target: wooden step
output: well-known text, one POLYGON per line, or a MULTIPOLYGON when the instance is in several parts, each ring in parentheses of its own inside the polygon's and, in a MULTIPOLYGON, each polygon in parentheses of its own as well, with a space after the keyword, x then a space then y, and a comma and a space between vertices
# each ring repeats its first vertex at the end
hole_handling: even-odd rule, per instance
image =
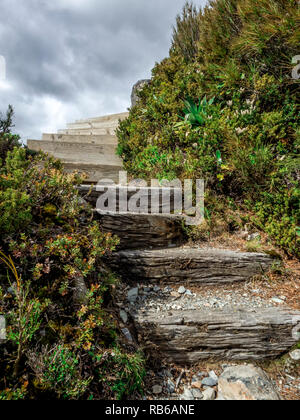
POLYGON ((140 336, 140 343, 149 351, 159 353, 169 361, 185 365, 199 362, 204 359, 223 360, 263 360, 277 357, 288 351, 297 341, 294 335, 293 331, 300 322, 300 312, 292 311, 287 309, 269 308, 264 308, 251 311, 246 306, 235 312, 227 310, 219 310, 169 311, 149 312, 145 313, 141 308, 134 317, 135 327, 140 336))
POLYGON ((112 267, 122 275, 125 280, 131 279, 137 281, 157 282, 159 281, 165 284, 172 284, 177 283, 191 285, 218 285, 228 283, 233 283, 245 281, 268 270, 272 264, 273 259, 266 254, 254 253, 244 253, 226 250, 210 248, 206 249, 187 247, 180 247, 172 249, 146 250, 124 250, 113 254, 110 263, 112 267))
POLYGON ((144 214, 126 213, 124 214, 114 213, 96 216, 100 221, 102 229, 106 232, 110 232, 118 236, 121 242, 119 248, 124 249, 153 248, 157 248, 175 246, 181 244, 183 241, 184 236, 182 226, 182 218, 175 216, 161 216, 144 214))

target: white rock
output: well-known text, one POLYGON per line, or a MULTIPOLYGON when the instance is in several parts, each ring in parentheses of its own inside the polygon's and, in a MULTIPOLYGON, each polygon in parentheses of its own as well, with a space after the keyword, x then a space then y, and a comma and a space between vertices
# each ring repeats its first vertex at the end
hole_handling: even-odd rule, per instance
POLYGON ((278 304, 282 304, 285 302, 283 300, 276 297, 275 297, 270 300, 273 302, 278 304))
POLYGON ((226 369, 219 378, 219 384, 218 391, 225 400, 281 400, 273 385, 263 370, 252 365, 241 365, 239 366, 233 366, 226 369))
POLYGON ((202 394, 203 396, 203 400, 206 401, 211 401, 215 399, 216 395, 215 390, 211 388, 208 388, 204 390, 202 394))
POLYGON ((203 399, 203 395, 201 391, 198 389, 193 389, 192 392, 194 398, 199 400, 203 399))
POLYGON ((218 382, 218 377, 214 371, 210 371, 209 373, 209 377, 213 379, 218 382))
POLYGON ((252 233, 254 234, 250 234, 247 238, 247 242, 248 241, 251 242, 249 241, 259 240, 261 238, 259 233, 252 233))
POLYGON ((169 393, 172 394, 175 392, 175 385, 173 381, 169 378, 168 377, 167 385, 169 393))
POLYGON ((184 392, 181 396, 180 399, 183 400, 188 400, 186 401, 192 400, 190 401, 194 400, 194 396, 192 390, 187 387, 184 388, 184 392))
POLYGON ((291 359, 295 361, 300 361, 300 350, 295 350, 291 352, 290 351, 290 355, 289 353, 291 359))
POLYGON ((185 287, 181 286, 178 290, 178 293, 181 294, 185 294, 186 292, 186 291, 185 287))

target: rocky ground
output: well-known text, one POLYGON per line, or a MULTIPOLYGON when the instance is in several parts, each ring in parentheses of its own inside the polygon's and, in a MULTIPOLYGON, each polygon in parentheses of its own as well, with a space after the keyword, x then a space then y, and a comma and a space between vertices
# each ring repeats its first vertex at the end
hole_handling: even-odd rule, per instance
MULTIPOLYGON (((299 349, 292 356, 288 355, 279 360, 266 363, 255 363, 255 366, 244 363, 220 363, 205 361, 199 365, 185 368, 162 361, 156 364, 151 361, 146 380, 146 399, 189 400, 222 400, 229 396, 238 398, 255 399, 255 391, 266 399, 300 399, 300 376, 299 349), (223 396, 219 386, 220 378, 224 388, 224 376, 231 369, 242 369, 237 366, 243 366, 256 384, 248 389, 243 389, 243 383, 249 383, 249 378, 245 381, 239 377, 240 372, 235 373, 235 382, 239 385, 234 387, 235 394, 231 395, 227 388, 227 395, 223 396), (264 383, 262 387, 256 389, 258 383, 264 383), (261 367, 265 370, 256 371, 261 367), (264 376, 266 371, 269 376, 264 376)), ((215 287, 206 287, 190 288, 186 286, 172 286, 139 284, 135 287, 121 285, 117 295, 117 304, 120 310, 121 327, 126 340, 133 343, 135 339, 133 336, 131 318, 137 311, 154 312, 158 313, 163 310, 196 310, 201 308, 238 310, 240 308, 246 308, 254 311, 259 308, 286 307, 290 298, 271 286, 258 282, 247 282, 247 283, 223 286, 222 289, 215 287)))

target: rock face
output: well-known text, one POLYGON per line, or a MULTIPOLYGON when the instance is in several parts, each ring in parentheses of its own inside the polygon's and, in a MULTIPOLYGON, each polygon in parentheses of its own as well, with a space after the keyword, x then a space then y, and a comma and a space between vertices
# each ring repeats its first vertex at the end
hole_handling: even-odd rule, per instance
POLYGON ((280 400, 280 398, 274 387, 265 373, 261 369, 251 365, 244 366, 235 366, 227 368, 219 378, 219 386, 218 390, 223 400, 280 400))
POLYGON ((275 308, 262 308, 251 312, 247 307, 236 311, 224 310, 204 310, 185 311, 145 312, 141 309, 133 318, 142 342, 149 350, 154 347, 158 350, 170 361, 182 364, 196 363, 204 359, 225 360, 262 360, 277 357, 291 348, 295 343, 292 333, 300 314, 292 311, 275 308))
POLYGON ((252 253, 242 253, 231 251, 211 248, 207 249, 189 248, 182 248, 154 250, 121 251, 113 255, 111 262, 114 269, 123 274, 124 278, 129 278, 133 280, 141 280, 151 282, 160 281, 166 283, 173 284, 178 282, 196 285, 205 284, 210 285, 239 282, 244 281, 267 270, 272 265, 272 258, 264 254, 252 253))
POLYGON ((131 97, 131 103, 132 107, 136 106, 137 103, 139 99, 138 94, 138 93, 145 85, 149 84, 151 80, 149 79, 142 79, 144 80, 139 80, 133 87, 131 97))

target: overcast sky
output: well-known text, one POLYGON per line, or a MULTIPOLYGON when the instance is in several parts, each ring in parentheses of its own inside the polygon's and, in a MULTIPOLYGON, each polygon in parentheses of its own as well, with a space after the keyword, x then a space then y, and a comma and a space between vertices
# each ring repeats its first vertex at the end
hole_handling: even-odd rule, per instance
MULTIPOLYGON (((154 64, 168 54, 173 24, 176 16, 181 10, 186 0, 0 0, 0 54, 6 58, 6 81, 0 80, 0 111, 4 112, 10 102, 14 106, 16 115, 16 132, 20 134, 23 140, 30 138, 39 139, 42 132, 54 132, 77 119, 92 117, 118 112, 125 112, 130 105, 131 86, 139 79, 149 78, 154 64)), ((195 0, 196 5, 204 4, 205 0, 195 0)))

